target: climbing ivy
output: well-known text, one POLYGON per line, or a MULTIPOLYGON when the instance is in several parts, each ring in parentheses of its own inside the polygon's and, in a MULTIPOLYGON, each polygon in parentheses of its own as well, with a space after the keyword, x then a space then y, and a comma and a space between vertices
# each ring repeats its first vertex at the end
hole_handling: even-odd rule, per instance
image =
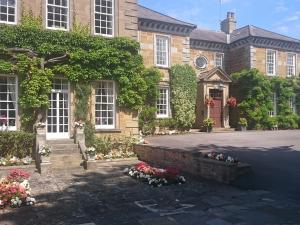
MULTIPOLYGON (((296 95, 296 105, 299 105, 300 97, 299 99, 300 91, 300 81, 298 78, 292 79, 288 79, 276 77, 271 78, 261 73, 256 69, 249 70, 244 70, 239 73, 234 73, 232 76, 233 84, 231 88, 231 94, 237 97, 238 103, 238 111, 237 115, 231 115, 231 118, 238 117, 247 119, 249 129, 269 129, 276 125, 280 128, 285 129, 298 127, 299 118, 292 110, 289 103, 291 97, 296 95), (272 97, 274 92, 276 93, 277 99, 277 117, 269 117, 269 111, 273 111, 272 97)), ((237 121, 233 122, 232 120, 231 125, 236 127, 237 121)))
MULTIPOLYGON (((39 117, 41 117, 41 111, 49 106, 48 97, 51 91, 51 80, 54 75, 62 75, 66 77, 73 83, 90 83, 97 80, 106 79, 113 80, 117 82, 119 89, 117 101, 119 107, 123 107, 138 110, 143 106, 147 88, 147 82, 143 74, 144 69, 142 57, 138 54, 139 48, 139 44, 135 41, 128 38, 116 38, 108 39, 90 36, 86 33, 77 31, 85 28, 79 27, 72 32, 53 31, 41 29, 39 20, 37 19, 32 22, 24 22, 23 26, 14 26, 0 25, 0 73, 12 73, 20 75, 20 84, 21 90, 19 102, 22 109, 22 126, 28 127, 39 117)), ((29 14, 23 17, 24 21, 32 20, 33 15, 29 14)), ((82 118, 81 112, 77 116, 82 118)))
POLYGON ((179 129, 185 130, 189 130, 194 125, 196 117, 195 118, 196 95, 197 87, 196 74, 194 70, 191 66, 187 65, 176 65, 171 68, 170 74, 171 76, 170 87, 171 85, 171 99, 172 111, 173 117, 179 129))
POLYGON ((74 115, 76 121, 80 121, 80 120, 84 121, 87 119, 89 112, 89 106, 88 108, 90 98, 88 97, 91 96, 91 84, 89 83, 76 83, 75 86, 75 96, 76 102, 74 115))

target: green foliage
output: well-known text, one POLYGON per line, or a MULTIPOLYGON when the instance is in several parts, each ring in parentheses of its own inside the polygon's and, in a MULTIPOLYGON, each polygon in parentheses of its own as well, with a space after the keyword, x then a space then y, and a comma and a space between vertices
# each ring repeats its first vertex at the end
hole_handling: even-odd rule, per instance
POLYGON ((240 116, 246 118, 250 129, 269 129, 277 126, 282 129, 296 128, 297 126, 298 116, 294 114, 294 113, 290 107, 289 101, 292 96, 296 96, 296 104, 299 104, 299 90, 300 83, 299 79, 286 79, 277 77, 269 78, 255 69, 250 70, 245 70, 239 73, 232 74, 232 78, 234 83, 234 87, 238 88, 238 94, 239 92, 238 100, 239 104, 238 105, 240 116), (273 93, 276 93, 277 97, 277 118, 270 118, 269 111, 273 110, 272 97, 273 93))
POLYGON ((128 154, 121 154, 124 153, 133 152, 133 147, 136 142, 137 141, 133 138, 128 137, 122 138, 114 138, 110 136, 105 136, 101 137, 96 137, 92 146, 96 148, 96 154, 103 154, 104 156, 111 155, 113 156, 108 158, 114 158, 113 154, 114 155, 117 156, 115 155, 119 154, 121 158, 122 155, 130 155, 128 154), (118 152, 117 154, 111 153, 113 152, 118 152))
POLYGON ((246 118, 240 118, 238 124, 241 126, 247 127, 248 126, 248 122, 246 118))
POLYGON ((143 134, 146 135, 150 135, 154 133, 155 132, 155 128, 156 122, 155 124, 156 116, 156 111, 157 111, 156 107, 152 107, 148 106, 149 107, 144 107, 142 111, 139 115, 139 127, 143 134))
POLYGON ((32 11, 25 12, 25 10, 22 14, 21 22, 21 26, 25 27, 30 28, 42 29, 42 17, 40 16, 41 17, 36 17, 34 16, 32 11))
POLYGON ((213 119, 209 118, 208 118, 204 120, 203 123, 203 127, 205 128, 209 128, 213 127, 214 124, 215 126, 215 121, 213 119))
MULTIPOLYGON (((72 32, 54 31, 41 29, 39 18, 34 18, 31 12, 23 15, 23 26, 14 26, 0 25, 0 73, 14 73, 21 76, 20 82, 21 84, 20 102, 22 115, 22 123, 28 130, 33 124, 39 111, 49 106, 48 97, 51 91, 51 80, 54 74, 64 76, 74 83, 90 83, 94 81, 104 79, 117 81, 118 87, 118 95, 117 100, 118 106, 135 110, 140 110, 144 104, 146 94, 148 89, 147 82, 145 78, 144 69, 142 58, 139 54, 139 44, 135 41, 128 38, 119 38, 106 39, 102 37, 97 37, 89 36, 87 32, 83 32, 85 28, 78 25, 72 32), (17 48, 28 49, 36 53, 36 55, 14 52, 8 50, 12 48, 17 48), (63 56, 67 56, 64 61, 57 61, 51 62, 51 59, 63 56)), ((83 108, 77 110, 78 118, 82 116, 83 108)))
POLYGON ((85 141, 86 146, 89 146, 87 147, 93 146, 93 145, 95 141, 95 127, 92 123, 88 121, 89 122, 86 122, 84 127, 85 141))
POLYGON ((171 76, 170 86, 171 84, 171 101, 173 117, 179 129, 186 130, 191 128, 195 122, 195 115, 196 95, 197 85, 196 78, 196 74, 192 67, 188 65, 176 65, 171 68, 170 74, 171 76))
POLYGON ((233 83, 238 87, 239 95, 237 100, 239 101, 238 108, 240 112, 240 116, 246 118, 248 122, 249 129, 259 129, 267 127, 266 122, 269 117, 268 112, 273 108, 271 96, 272 96, 272 87, 270 81, 268 77, 262 74, 256 69, 251 70, 244 70, 240 73, 236 73, 232 75, 233 83))
POLYGON ((144 104, 140 113, 139 118, 139 127, 143 134, 148 135, 153 134, 155 131, 156 109, 156 101, 159 93, 158 92, 158 85, 161 78, 161 75, 158 69, 152 68, 148 68, 150 69, 145 69, 144 73, 144 77, 145 81, 147 84, 147 88, 145 92, 144 100, 144 104))
POLYGON ((158 126, 162 128, 166 128, 168 127, 170 129, 175 129, 177 126, 176 121, 172 118, 169 118, 165 119, 158 119, 157 122, 158 126))
POLYGON ((75 120, 78 121, 83 120, 81 121, 86 121, 87 117, 89 113, 89 96, 91 96, 91 85, 88 83, 76 83, 75 86, 75 100, 76 98, 74 117, 75 115, 75 120))
POLYGON ((15 156, 19 158, 23 158, 27 156, 31 156, 34 144, 34 140, 35 136, 34 135, 30 133, 20 132, 0 132, 0 157, 5 157, 3 158, 15 156))

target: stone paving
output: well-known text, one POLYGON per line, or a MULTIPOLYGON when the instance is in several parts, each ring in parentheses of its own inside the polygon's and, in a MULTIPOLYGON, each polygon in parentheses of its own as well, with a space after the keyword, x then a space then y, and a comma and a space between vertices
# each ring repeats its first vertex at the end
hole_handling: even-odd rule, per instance
POLYGON ((152 188, 123 174, 122 170, 126 167, 133 165, 136 161, 103 164, 93 171, 85 171, 81 170, 49 172, 43 175, 33 174, 31 180, 32 192, 37 201, 36 205, 32 207, 24 207, 17 209, 10 209, 0 210, 0 225, 77 225, 81 224, 90 225, 190 225, 239 225, 300 224, 300 202, 285 199, 262 190, 241 190, 233 187, 201 180, 197 180, 187 176, 187 184, 175 186, 169 186, 157 188, 152 188))

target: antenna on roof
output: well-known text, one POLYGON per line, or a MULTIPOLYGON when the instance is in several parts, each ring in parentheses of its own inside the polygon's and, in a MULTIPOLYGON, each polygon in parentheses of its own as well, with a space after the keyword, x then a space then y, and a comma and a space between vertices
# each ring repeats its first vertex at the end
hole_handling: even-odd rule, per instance
POLYGON ((223 0, 219 0, 219 22, 223 21, 222 20, 222 8, 223 0))

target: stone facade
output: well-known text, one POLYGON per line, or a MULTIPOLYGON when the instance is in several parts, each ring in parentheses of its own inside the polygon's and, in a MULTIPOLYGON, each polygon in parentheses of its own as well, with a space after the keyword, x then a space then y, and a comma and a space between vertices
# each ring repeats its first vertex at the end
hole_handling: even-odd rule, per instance
MULTIPOLYGON (((137 16, 137 0, 114 0, 114 16, 115 20, 114 27, 114 36, 130 37, 137 40, 138 21, 137 16)), ((73 24, 76 23, 89 27, 91 31, 91 34, 94 34, 94 0, 69 0, 69 29, 72 30, 73 24)), ((21 20, 21 16, 23 11, 31 11, 34 16, 40 16, 42 19, 44 27, 46 27, 46 1, 42 0, 21 0, 18 7, 18 24, 21 20)))

